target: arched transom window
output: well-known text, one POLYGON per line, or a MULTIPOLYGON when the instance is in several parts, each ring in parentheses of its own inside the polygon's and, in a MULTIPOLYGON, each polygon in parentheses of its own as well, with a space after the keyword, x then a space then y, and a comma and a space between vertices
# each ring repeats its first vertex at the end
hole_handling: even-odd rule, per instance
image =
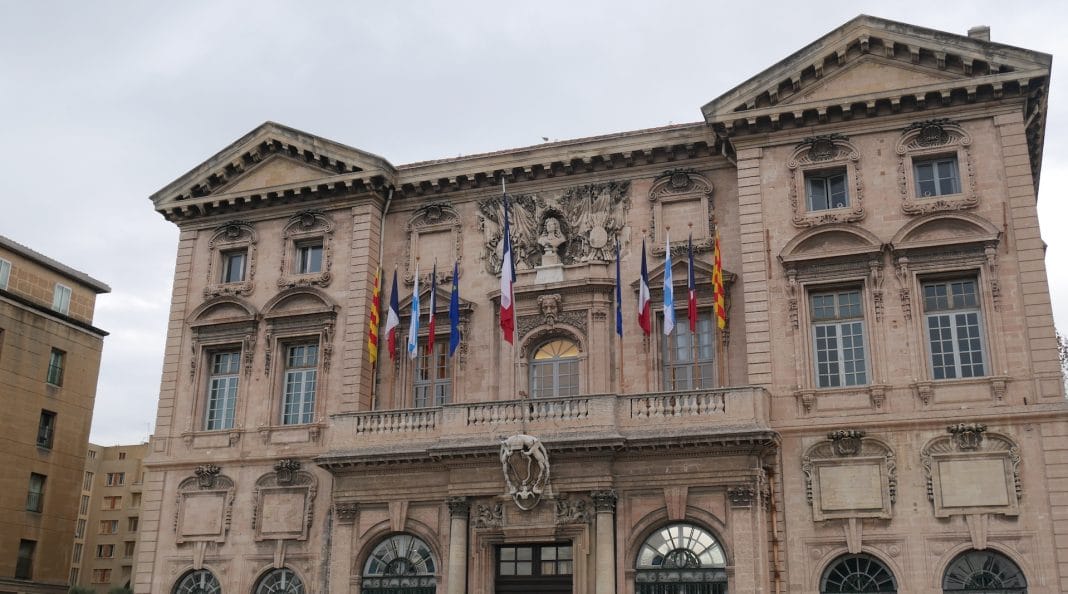
POLYGON ((531 394, 535 397, 563 397, 579 395, 579 360, 580 350, 575 342, 564 338, 557 338, 541 344, 532 354, 530 366, 530 374, 531 394))
POLYGON ((698 526, 684 523, 675 523, 667 526, 655 532, 641 545, 636 562, 635 585, 635 594, 725 594, 727 590, 726 559, 720 543, 710 532, 698 526))
POLYGON ((287 568, 278 568, 270 571, 263 575, 257 584, 254 594, 305 594, 305 589, 302 580, 291 570, 287 568))
POLYGON ((203 569, 188 572, 182 576, 176 584, 174 590, 174 594, 219 594, 221 591, 221 586, 217 578, 210 570, 203 569))
POLYGON ((834 560, 825 571, 821 580, 820 589, 821 594, 897 593, 897 588, 895 578, 888 568, 879 560, 868 555, 860 554, 858 555, 845 555, 834 560))
POLYGON ((436 580, 434 576, 436 565, 431 551, 425 542, 411 534, 396 534, 384 540, 375 547, 364 566, 362 594, 434 594, 436 589, 436 580))
POLYGON ((1027 582, 1019 567, 1011 560, 998 552, 990 550, 970 550, 959 555, 950 563, 943 577, 942 586, 943 592, 964 592, 976 594, 1025 594, 1027 590, 1027 582))

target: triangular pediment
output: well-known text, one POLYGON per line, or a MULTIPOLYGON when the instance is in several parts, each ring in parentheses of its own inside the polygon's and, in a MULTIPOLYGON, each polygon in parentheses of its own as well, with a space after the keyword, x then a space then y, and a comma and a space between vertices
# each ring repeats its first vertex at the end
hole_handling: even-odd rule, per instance
POLYGON ((894 108, 906 103, 915 103, 921 108, 934 102, 944 103, 959 96, 972 100, 979 98, 999 98, 1002 93, 1021 93, 1049 75, 1051 56, 978 38, 938 31, 869 16, 860 15, 705 105, 702 109, 706 121, 716 129, 731 134, 739 128, 760 129, 763 121, 771 130, 791 119, 795 124, 827 121, 828 114, 851 115, 861 109, 873 114, 882 102, 894 108))
POLYGON ((218 211, 228 206, 257 203, 285 196, 301 195, 309 197, 326 196, 333 191, 372 191, 392 184, 396 169, 382 157, 273 122, 266 122, 202 163, 150 197, 157 210, 169 217, 195 216, 218 211))

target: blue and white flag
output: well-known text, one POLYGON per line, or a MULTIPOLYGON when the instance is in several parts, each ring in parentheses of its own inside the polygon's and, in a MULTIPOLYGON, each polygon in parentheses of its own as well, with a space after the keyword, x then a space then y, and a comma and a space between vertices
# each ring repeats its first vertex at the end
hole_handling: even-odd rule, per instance
POLYGON ((408 355, 410 359, 415 359, 418 355, 418 337, 420 320, 419 285, 419 277, 418 264, 417 262, 415 273, 415 281, 413 289, 411 305, 411 318, 407 345, 408 355))
POLYGON ((670 335, 675 327, 675 318, 673 288, 671 250, 669 234, 665 232, 666 243, 665 241, 666 254, 664 274, 663 297, 663 331, 664 335, 670 335))

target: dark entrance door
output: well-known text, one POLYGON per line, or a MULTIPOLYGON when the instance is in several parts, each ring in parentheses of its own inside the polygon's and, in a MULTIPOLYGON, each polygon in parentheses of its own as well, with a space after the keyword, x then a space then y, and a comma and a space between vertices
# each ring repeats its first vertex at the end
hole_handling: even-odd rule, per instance
POLYGON ((573 550, 570 543, 550 543, 548 544, 533 544, 501 545, 496 550, 496 562, 495 593, 500 594, 571 594, 573 590, 573 573, 574 569, 573 550))

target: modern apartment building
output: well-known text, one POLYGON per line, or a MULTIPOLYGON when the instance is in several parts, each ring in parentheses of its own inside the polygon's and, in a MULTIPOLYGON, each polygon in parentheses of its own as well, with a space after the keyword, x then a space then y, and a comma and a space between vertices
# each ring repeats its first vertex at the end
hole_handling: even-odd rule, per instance
POLYGON ((6 238, 0 236, 0 395, 3 399, 4 414, 0 416, 0 481, 5 487, 0 494, 0 593, 59 593, 67 591, 71 555, 102 346, 106 332, 92 325, 96 295, 111 291, 104 283, 6 238))

